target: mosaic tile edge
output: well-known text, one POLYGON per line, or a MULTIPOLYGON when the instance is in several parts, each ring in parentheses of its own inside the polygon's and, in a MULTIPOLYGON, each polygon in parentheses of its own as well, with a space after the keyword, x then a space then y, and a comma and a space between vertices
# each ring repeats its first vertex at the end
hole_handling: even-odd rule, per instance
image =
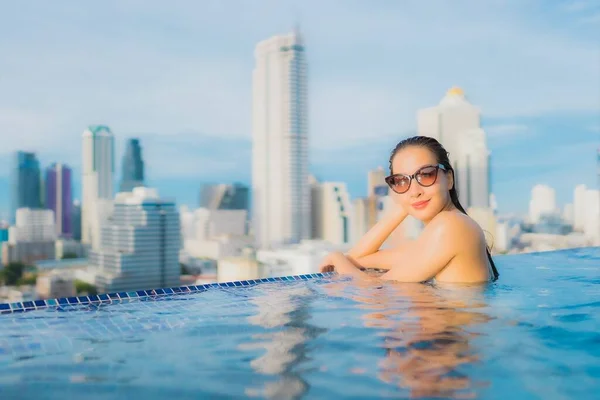
POLYGON ((107 304, 120 303, 125 301, 155 299, 202 292, 210 289, 219 288, 231 288, 246 287, 266 283, 307 280, 335 275, 335 271, 334 272, 318 273, 256 279, 217 283, 217 282, 198 285, 181 286, 166 288, 109 293, 97 295, 79 296, 41 300, 7 303, 0 303, 0 314, 12 314, 30 311, 53 308, 63 311, 76 307, 85 306, 96 306, 100 304, 107 304))

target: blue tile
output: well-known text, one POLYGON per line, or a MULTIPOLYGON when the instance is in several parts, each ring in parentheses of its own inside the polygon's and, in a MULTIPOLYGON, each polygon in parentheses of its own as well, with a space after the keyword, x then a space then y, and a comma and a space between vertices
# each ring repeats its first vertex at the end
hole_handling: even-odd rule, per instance
POLYGON ((125 292, 119 292, 118 295, 120 298, 125 299, 129 297, 127 293, 125 292))
POLYGON ((176 287, 172 289, 174 293, 180 293, 182 291, 180 287, 176 287))
POLYGON ((0 311, 3 310, 10 310, 10 305, 5 303, 1 303, 3 304, 0 304, 0 311))
POLYGON ((242 286, 242 282, 241 284, 239 281, 235 281, 237 282, 234 282, 234 285, 237 287, 242 286))
POLYGON ((69 304, 68 303, 68 302, 67 298, 58 298, 60 299, 56 299, 58 300, 58 304, 63 305, 69 304))
POLYGON ((100 294, 99 297, 101 301, 107 301, 109 300, 109 296, 106 294, 100 294))
POLYGON ((275 282, 275 279, 273 278, 267 278, 267 281, 270 282, 275 282))
POLYGON ((116 293, 110 293, 109 292, 108 297, 113 300, 118 300, 119 298, 118 294, 116 293))
POLYGON ((172 294, 174 293, 172 289, 170 288, 167 288, 163 289, 164 293, 167 294, 172 294))
POLYGON ((89 298, 87 297, 89 296, 79 296, 78 299, 79 302, 83 304, 86 304, 90 302, 89 298))
POLYGON ((165 290, 161 289, 155 289, 154 292, 157 295, 165 294, 166 293, 165 290))
POLYGON ((34 304, 33 301, 25 301, 27 302, 23 302, 23 307, 27 309, 30 308, 34 308, 34 304))
POLYGON ((36 307, 44 307, 46 306, 46 302, 43 300, 35 300, 34 303, 36 307))
POLYGON ((232 282, 228 282, 227 285, 229 287, 235 287, 235 284, 232 282))
POLYGON ((129 292, 127 293, 129 298, 135 298, 139 297, 137 293, 138 292, 129 292))
POLYGON ((94 302, 96 301, 100 301, 100 298, 96 295, 91 295, 89 296, 88 296, 90 300, 90 301, 94 302))
POLYGON ((244 280, 239 283, 243 286, 248 286, 249 284, 249 282, 245 280, 244 280))
POLYGON ((22 309, 23 307, 22 303, 18 302, 13 302, 15 303, 10 303, 10 306, 13 311, 18 309, 22 309))
POLYGON ((56 299, 48 299, 45 301, 48 306, 56 306, 57 304, 57 303, 56 299))
POLYGON ((227 283, 226 282, 222 282, 217 285, 220 287, 227 287, 227 283))
POLYGON ((138 290, 136 293, 141 297, 143 297, 147 296, 146 291, 142 290, 138 290))
POLYGON ((77 297, 68 297, 68 299, 67 299, 69 304, 77 304, 79 303, 77 297))

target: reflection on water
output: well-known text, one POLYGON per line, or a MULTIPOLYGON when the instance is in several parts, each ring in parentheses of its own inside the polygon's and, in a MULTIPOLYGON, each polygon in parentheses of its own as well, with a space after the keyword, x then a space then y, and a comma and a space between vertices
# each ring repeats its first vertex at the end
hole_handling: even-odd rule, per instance
POLYGON ((316 338, 327 330, 309 324, 311 303, 316 294, 304 284, 296 284, 282 290, 275 291, 271 290, 258 293, 250 300, 256 307, 256 314, 246 318, 250 324, 265 328, 265 333, 251 335, 249 342, 240 345, 239 349, 243 351, 263 350, 262 354, 251 360, 250 364, 254 371, 260 374, 277 376, 275 380, 267 383, 262 388, 250 387, 246 389, 246 395, 255 397, 278 398, 300 398, 310 387, 302 375, 301 365, 310 360, 308 342, 316 338))
POLYGON ((484 286, 434 288, 430 285, 387 283, 380 285, 354 281, 330 283, 327 287, 328 294, 353 300, 365 312, 362 316, 363 325, 377 330, 384 350, 378 366, 378 379, 406 390, 410 398, 475 398, 475 390, 487 384, 470 376, 468 370, 479 362, 472 341, 477 335, 473 328, 487 323, 492 318, 478 310, 486 306, 482 294, 484 286))

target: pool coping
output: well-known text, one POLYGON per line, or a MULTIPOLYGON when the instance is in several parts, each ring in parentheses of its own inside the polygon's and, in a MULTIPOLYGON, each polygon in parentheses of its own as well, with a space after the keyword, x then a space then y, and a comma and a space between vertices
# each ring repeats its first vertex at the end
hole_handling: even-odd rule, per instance
POLYGON ((326 273, 317 273, 285 276, 225 282, 217 282, 198 285, 191 285, 145 290, 129 291, 106 293, 97 295, 65 297, 51 299, 6 303, 0 303, 0 314, 12 314, 45 309, 53 309, 65 311, 69 309, 81 309, 80 306, 95 306, 103 304, 112 304, 132 301, 135 300, 158 299, 172 296, 197 293, 203 292, 212 288, 224 288, 247 287, 263 283, 268 283, 286 281, 304 281, 317 278, 327 277, 336 273, 328 272, 326 273))

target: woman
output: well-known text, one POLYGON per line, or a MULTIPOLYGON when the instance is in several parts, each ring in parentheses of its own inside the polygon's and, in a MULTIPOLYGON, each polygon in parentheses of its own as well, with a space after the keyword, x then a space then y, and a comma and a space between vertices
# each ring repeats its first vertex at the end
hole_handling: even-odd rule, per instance
POLYGON ((468 216, 459 201, 455 185, 454 172, 445 149, 436 139, 423 136, 416 136, 401 141, 392 152, 390 159, 390 175, 385 180, 392 190, 391 195, 398 207, 367 232, 347 255, 337 252, 329 254, 321 265, 321 272, 334 270, 341 274, 348 274, 365 278, 369 277, 361 269, 372 268, 387 270, 382 279, 406 282, 422 282, 434 279, 438 282, 471 283, 483 282, 497 279, 499 275, 486 244, 483 232, 477 223, 468 216), (404 243, 396 248, 378 250, 389 236, 403 221, 408 214, 424 222, 425 227, 418 239, 404 243))

